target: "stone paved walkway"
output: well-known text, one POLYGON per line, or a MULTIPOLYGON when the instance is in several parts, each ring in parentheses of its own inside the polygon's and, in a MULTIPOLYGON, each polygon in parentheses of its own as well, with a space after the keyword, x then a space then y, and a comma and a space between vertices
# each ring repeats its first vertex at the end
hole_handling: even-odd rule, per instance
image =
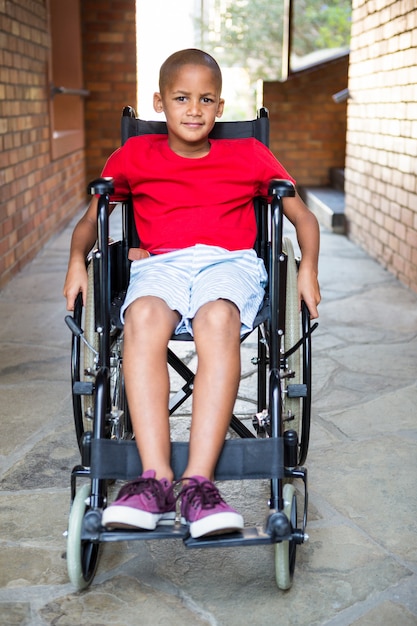
MULTIPOLYGON (((314 394, 312 438, 308 460, 310 492, 309 542, 298 548, 295 580, 290 592, 278 592, 274 579, 273 550, 271 546, 233 549, 188 550, 178 541, 141 542, 105 544, 96 579, 88 591, 74 594, 66 572, 64 531, 67 524, 69 504, 69 474, 78 457, 72 423, 69 371, 69 333, 63 321, 66 312, 61 294, 71 230, 71 226, 47 245, 40 255, 0 293, 0 436, 0 626, 61 626, 192 625, 231 626, 279 624, 303 626, 409 626, 417 624, 417 508, 416 504, 417 366, 417 297, 344 237, 322 231, 320 325, 313 338, 314 394)), ((228 500, 242 512, 248 525, 261 522, 266 512, 267 485, 251 482, 224 485, 228 500)), ((252 391, 256 382, 249 368, 252 345, 248 343, 243 356, 244 379, 237 410, 249 416, 253 413, 252 391)))

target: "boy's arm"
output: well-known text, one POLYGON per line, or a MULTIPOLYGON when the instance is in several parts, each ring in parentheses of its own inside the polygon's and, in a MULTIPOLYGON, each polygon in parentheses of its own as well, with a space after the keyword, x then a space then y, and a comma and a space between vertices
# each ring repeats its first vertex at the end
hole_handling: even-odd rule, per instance
POLYGON ((63 293, 67 301, 67 310, 72 311, 77 297, 80 292, 82 293, 84 306, 86 301, 87 283, 86 258, 97 238, 97 209, 98 199, 93 197, 86 212, 76 225, 74 229, 71 241, 70 254, 67 273, 64 286, 63 293))
POLYGON ((283 199, 284 213, 294 226, 296 230, 298 242, 301 250, 302 256, 298 274, 298 289, 300 301, 304 300, 308 308, 312 319, 317 318, 319 314, 317 308, 321 298, 318 280, 318 262, 320 239, 319 225, 315 216, 308 208, 298 194, 294 197, 287 197, 283 199))

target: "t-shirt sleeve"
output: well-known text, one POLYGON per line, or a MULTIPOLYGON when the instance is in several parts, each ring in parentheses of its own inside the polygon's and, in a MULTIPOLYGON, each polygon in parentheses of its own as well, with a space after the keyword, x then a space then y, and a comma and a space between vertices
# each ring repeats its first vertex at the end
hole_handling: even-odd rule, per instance
POLYGON ((259 195, 267 195, 269 183, 272 179, 283 179, 288 180, 295 184, 295 180, 267 147, 256 139, 254 145, 255 157, 254 161, 258 166, 257 176, 259 187, 259 195))
POLYGON ((127 171, 125 159, 125 150, 123 146, 111 154, 104 167, 101 175, 104 177, 112 177, 114 181, 114 188, 115 190, 111 197, 112 201, 117 202, 122 201, 129 197, 131 191, 129 181, 127 175, 127 171))

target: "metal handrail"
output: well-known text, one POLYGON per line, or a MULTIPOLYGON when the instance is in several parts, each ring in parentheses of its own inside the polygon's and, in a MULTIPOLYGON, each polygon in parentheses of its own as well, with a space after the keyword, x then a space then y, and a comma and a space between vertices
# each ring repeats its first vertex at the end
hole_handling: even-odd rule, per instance
POLYGON ((90 91, 85 89, 79 88, 69 88, 61 86, 55 86, 53 83, 51 86, 51 98, 53 98, 57 95, 72 95, 76 96, 87 97, 90 95, 90 91))

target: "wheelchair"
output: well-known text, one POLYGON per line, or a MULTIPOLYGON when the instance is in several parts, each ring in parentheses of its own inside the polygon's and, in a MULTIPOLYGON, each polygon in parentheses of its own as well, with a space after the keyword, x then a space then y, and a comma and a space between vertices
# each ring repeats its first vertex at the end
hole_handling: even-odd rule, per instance
MULTIPOLYGON (((268 275, 267 294, 255 322, 257 351, 251 360, 257 376, 257 410, 250 425, 235 415, 230 416, 230 435, 226 440, 215 471, 215 480, 267 480, 271 486, 266 518, 254 527, 244 527, 244 531, 192 539, 187 530, 178 520, 173 527, 159 526, 153 531, 106 529, 101 524, 102 511, 106 505, 109 485, 116 480, 131 480, 141 474, 142 468, 131 426, 123 379, 123 327, 118 316, 129 280, 129 249, 138 245, 130 202, 123 203, 121 236, 118 241, 109 240, 109 204, 113 180, 100 178, 89 184, 89 193, 98 195, 98 241, 87 262, 89 282, 87 303, 83 309, 81 295, 77 299, 73 315, 65 318, 72 333, 71 368, 74 423, 81 459, 71 472, 71 504, 67 534, 67 567, 70 580, 78 591, 88 587, 94 579, 102 545, 107 542, 134 540, 181 539, 187 548, 231 547, 273 544, 275 552, 275 576, 278 589, 290 589, 293 579, 297 547, 309 538, 306 533, 308 501, 307 470, 304 466, 308 450, 311 415, 311 335, 317 324, 312 324, 305 303, 299 312, 297 288, 297 264, 291 241, 283 236, 283 217, 282 198, 295 195, 294 185, 286 180, 271 181, 268 198, 254 198, 258 233, 255 249, 264 262, 268 275), (303 512, 298 514, 296 480, 301 487, 303 512)), ((212 132, 214 138, 254 137, 268 145, 269 122, 267 109, 261 109, 256 119, 242 122, 217 122, 212 132)), ((187 341, 192 337, 179 335, 169 344, 167 356, 169 365, 181 379, 180 388, 170 396, 169 410, 172 415, 192 395, 194 372, 175 352, 176 340, 187 341)), ((166 123, 140 120, 131 107, 124 107, 121 126, 122 144, 131 136, 148 133, 166 133, 166 123)), ((172 441, 171 464, 176 478, 180 478, 187 463, 188 442, 172 441)))

